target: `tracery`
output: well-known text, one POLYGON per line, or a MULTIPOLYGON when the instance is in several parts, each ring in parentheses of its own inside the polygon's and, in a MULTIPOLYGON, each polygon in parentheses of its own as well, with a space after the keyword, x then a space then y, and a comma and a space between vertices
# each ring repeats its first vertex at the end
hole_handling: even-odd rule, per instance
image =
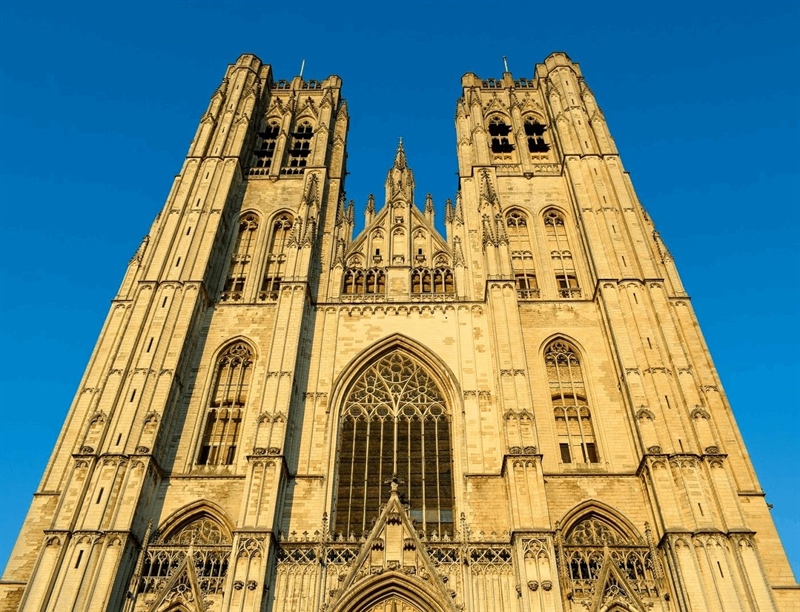
POLYGON ((409 514, 423 532, 453 533, 453 495, 449 417, 442 392, 423 366, 404 352, 396 350, 379 359, 365 370, 351 387, 342 410, 338 469, 339 473, 335 529, 343 533, 360 535, 369 528, 389 496, 387 481, 396 475, 401 482, 400 490, 409 506, 409 514))

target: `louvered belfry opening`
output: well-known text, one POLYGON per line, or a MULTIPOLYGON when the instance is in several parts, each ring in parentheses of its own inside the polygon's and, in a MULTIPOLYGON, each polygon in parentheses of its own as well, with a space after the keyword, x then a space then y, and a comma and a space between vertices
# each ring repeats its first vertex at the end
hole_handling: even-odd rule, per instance
POLYGON ((422 364, 404 352, 396 350, 383 356, 365 369, 351 387, 346 397, 341 415, 337 497, 334 529, 342 535, 359 537, 369 530, 389 497, 391 479, 396 474, 402 501, 408 505, 409 514, 419 530, 425 534, 441 536, 453 534, 453 485, 449 414, 441 390, 422 364))

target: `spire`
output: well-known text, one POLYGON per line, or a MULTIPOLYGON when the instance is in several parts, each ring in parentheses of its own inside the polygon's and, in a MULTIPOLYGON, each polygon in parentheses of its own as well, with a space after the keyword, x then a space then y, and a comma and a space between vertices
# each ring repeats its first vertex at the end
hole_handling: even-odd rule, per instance
POLYGON ((413 173, 407 164, 403 143, 401 138, 399 142, 392 168, 388 172, 385 185, 386 189, 386 202, 390 203, 399 199, 404 201, 409 205, 413 203, 413 191, 415 187, 413 173))
POLYGON ((430 224, 433 225, 434 215, 434 208, 432 196, 429 192, 426 197, 424 212, 425 217, 430 224))
POLYGON ((369 194, 365 211, 365 224, 368 225, 372 222, 375 212, 375 203, 373 194, 369 194))
POLYGON ((431 223, 433 218, 434 212, 434 208, 432 196, 429 192, 426 197, 424 212, 426 217, 431 223))
POLYGON ((400 137, 398 147, 396 153, 394 164, 394 168, 401 170, 407 169, 407 164, 404 150, 403 145, 402 137, 400 137))

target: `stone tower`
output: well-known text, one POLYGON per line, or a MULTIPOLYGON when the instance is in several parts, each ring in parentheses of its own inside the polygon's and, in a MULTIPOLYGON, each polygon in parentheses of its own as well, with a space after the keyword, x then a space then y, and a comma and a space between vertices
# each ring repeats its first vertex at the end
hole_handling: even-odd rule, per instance
POLYGON ((130 262, 0 585, 1 609, 151 612, 383 612, 708 611, 797 609, 799 592, 673 260, 633 191, 603 117, 576 63, 555 52, 528 79, 463 77, 456 113, 459 190, 444 208, 445 237, 436 230, 432 197, 420 197, 401 141, 387 175, 383 201, 367 200, 364 230, 354 237, 354 205, 344 197, 348 113, 339 79, 275 81, 270 66, 247 54, 230 67, 213 96, 162 212, 130 262))

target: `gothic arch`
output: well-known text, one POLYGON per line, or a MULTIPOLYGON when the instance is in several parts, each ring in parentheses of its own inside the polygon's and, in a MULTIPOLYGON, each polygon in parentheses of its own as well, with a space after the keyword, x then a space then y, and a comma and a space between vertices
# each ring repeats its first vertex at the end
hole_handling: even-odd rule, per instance
POLYGON ((520 206, 516 205, 512 205, 504 211, 504 219, 507 221, 510 215, 514 213, 518 214, 520 217, 524 217, 524 221, 527 223, 530 222, 530 212, 526 210, 520 206))
POLYGON ((561 207, 556 205, 549 205, 540 211, 539 216, 540 222, 544 223, 547 215, 552 212, 556 213, 561 216, 565 224, 566 229, 566 222, 572 218, 568 211, 561 207))
POLYGON ((454 607, 435 589, 429 584, 396 571, 390 571, 368 579, 349 591, 331 607, 330 612, 367 612, 387 600, 395 598, 407 603, 420 612, 455 612, 454 607))
POLYGON ((614 527, 633 544, 644 540, 634 525, 626 516, 614 508, 600 501, 592 499, 586 500, 575 506, 565 514, 559 522, 563 534, 568 534, 581 522, 592 517, 597 517, 614 527))
POLYGON ((268 216, 266 226, 271 236, 273 225, 282 215, 288 215, 291 219, 292 223, 294 223, 296 219, 296 213, 288 208, 281 208, 276 211, 268 216))
POLYGON ((188 504, 173 512, 158 528, 158 534, 162 539, 178 533, 183 528, 194 521, 204 518, 212 519, 225 529, 227 537, 232 540, 232 536, 235 526, 225 510, 213 502, 201 499, 188 504))
POLYGON ((241 334, 229 338, 220 344, 213 354, 210 363, 215 364, 225 350, 226 350, 238 342, 245 343, 252 353, 254 363, 258 358, 257 344, 249 338, 241 334))
POLYGON ((238 335, 221 344, 212 356, 207 373, 202 399, 203 413, 198 416, 195 433, 195 445, 191 453, 192 463, 198 465, 231 465, 235 463, 236 454, 244 412, 248 409, 247 399, 253 380, 253 365, 258 359, 255 343, 242 335, 238 335), (249 352, 248 362, 241 354, 232 354, 226 359, 225 353, 238 345, 243 345, 249 352), (224 370, 230 373, 234 368, 240 372, 236 378, 223 377, 224 370), (218 452, 226 453, 224 459, 215 457, 218 452), (217 395, 220 391, 223 395, 223 401, 217 395))
POLYGON ((456 402, 452 373, 428 349, 400 334, 395 334, 362 351, 336 379, 332 396, 334 437, 337 443, 330 448, 330 471, 337 476, 329 480, 332 520, 335 530, 345 535, 361 536, 388 497, 388 478, 398 477, 411 515, 425 533, 453 535, 456 505, 453 472, 458 462, 454 433, 460 402, 456 402))
POLYGON ((461 406, 461 392, 457 377, 450 368, 439 356, 426 346, 404 334, 394 333, 364 349, 345 366, 335 380, 332 386, 331 405, 336 406, 338 411, 347 393, 355 379, 371 364, 385 354, 396 349, 404 351, 424 364, 444 395, 446 403, 450 408, 451 414, 455 415, 457 407, 461 406))
POLYGON ((577 350, 583 362, 588 354, 584 346, 578 341, 571 336, 568 336, 560 332, 557 332, 546 337, 541 343, 538 350, 539 355, 541 359, 544 359, 547 348, 553 343, 559 340, 571 345, 577 350))

